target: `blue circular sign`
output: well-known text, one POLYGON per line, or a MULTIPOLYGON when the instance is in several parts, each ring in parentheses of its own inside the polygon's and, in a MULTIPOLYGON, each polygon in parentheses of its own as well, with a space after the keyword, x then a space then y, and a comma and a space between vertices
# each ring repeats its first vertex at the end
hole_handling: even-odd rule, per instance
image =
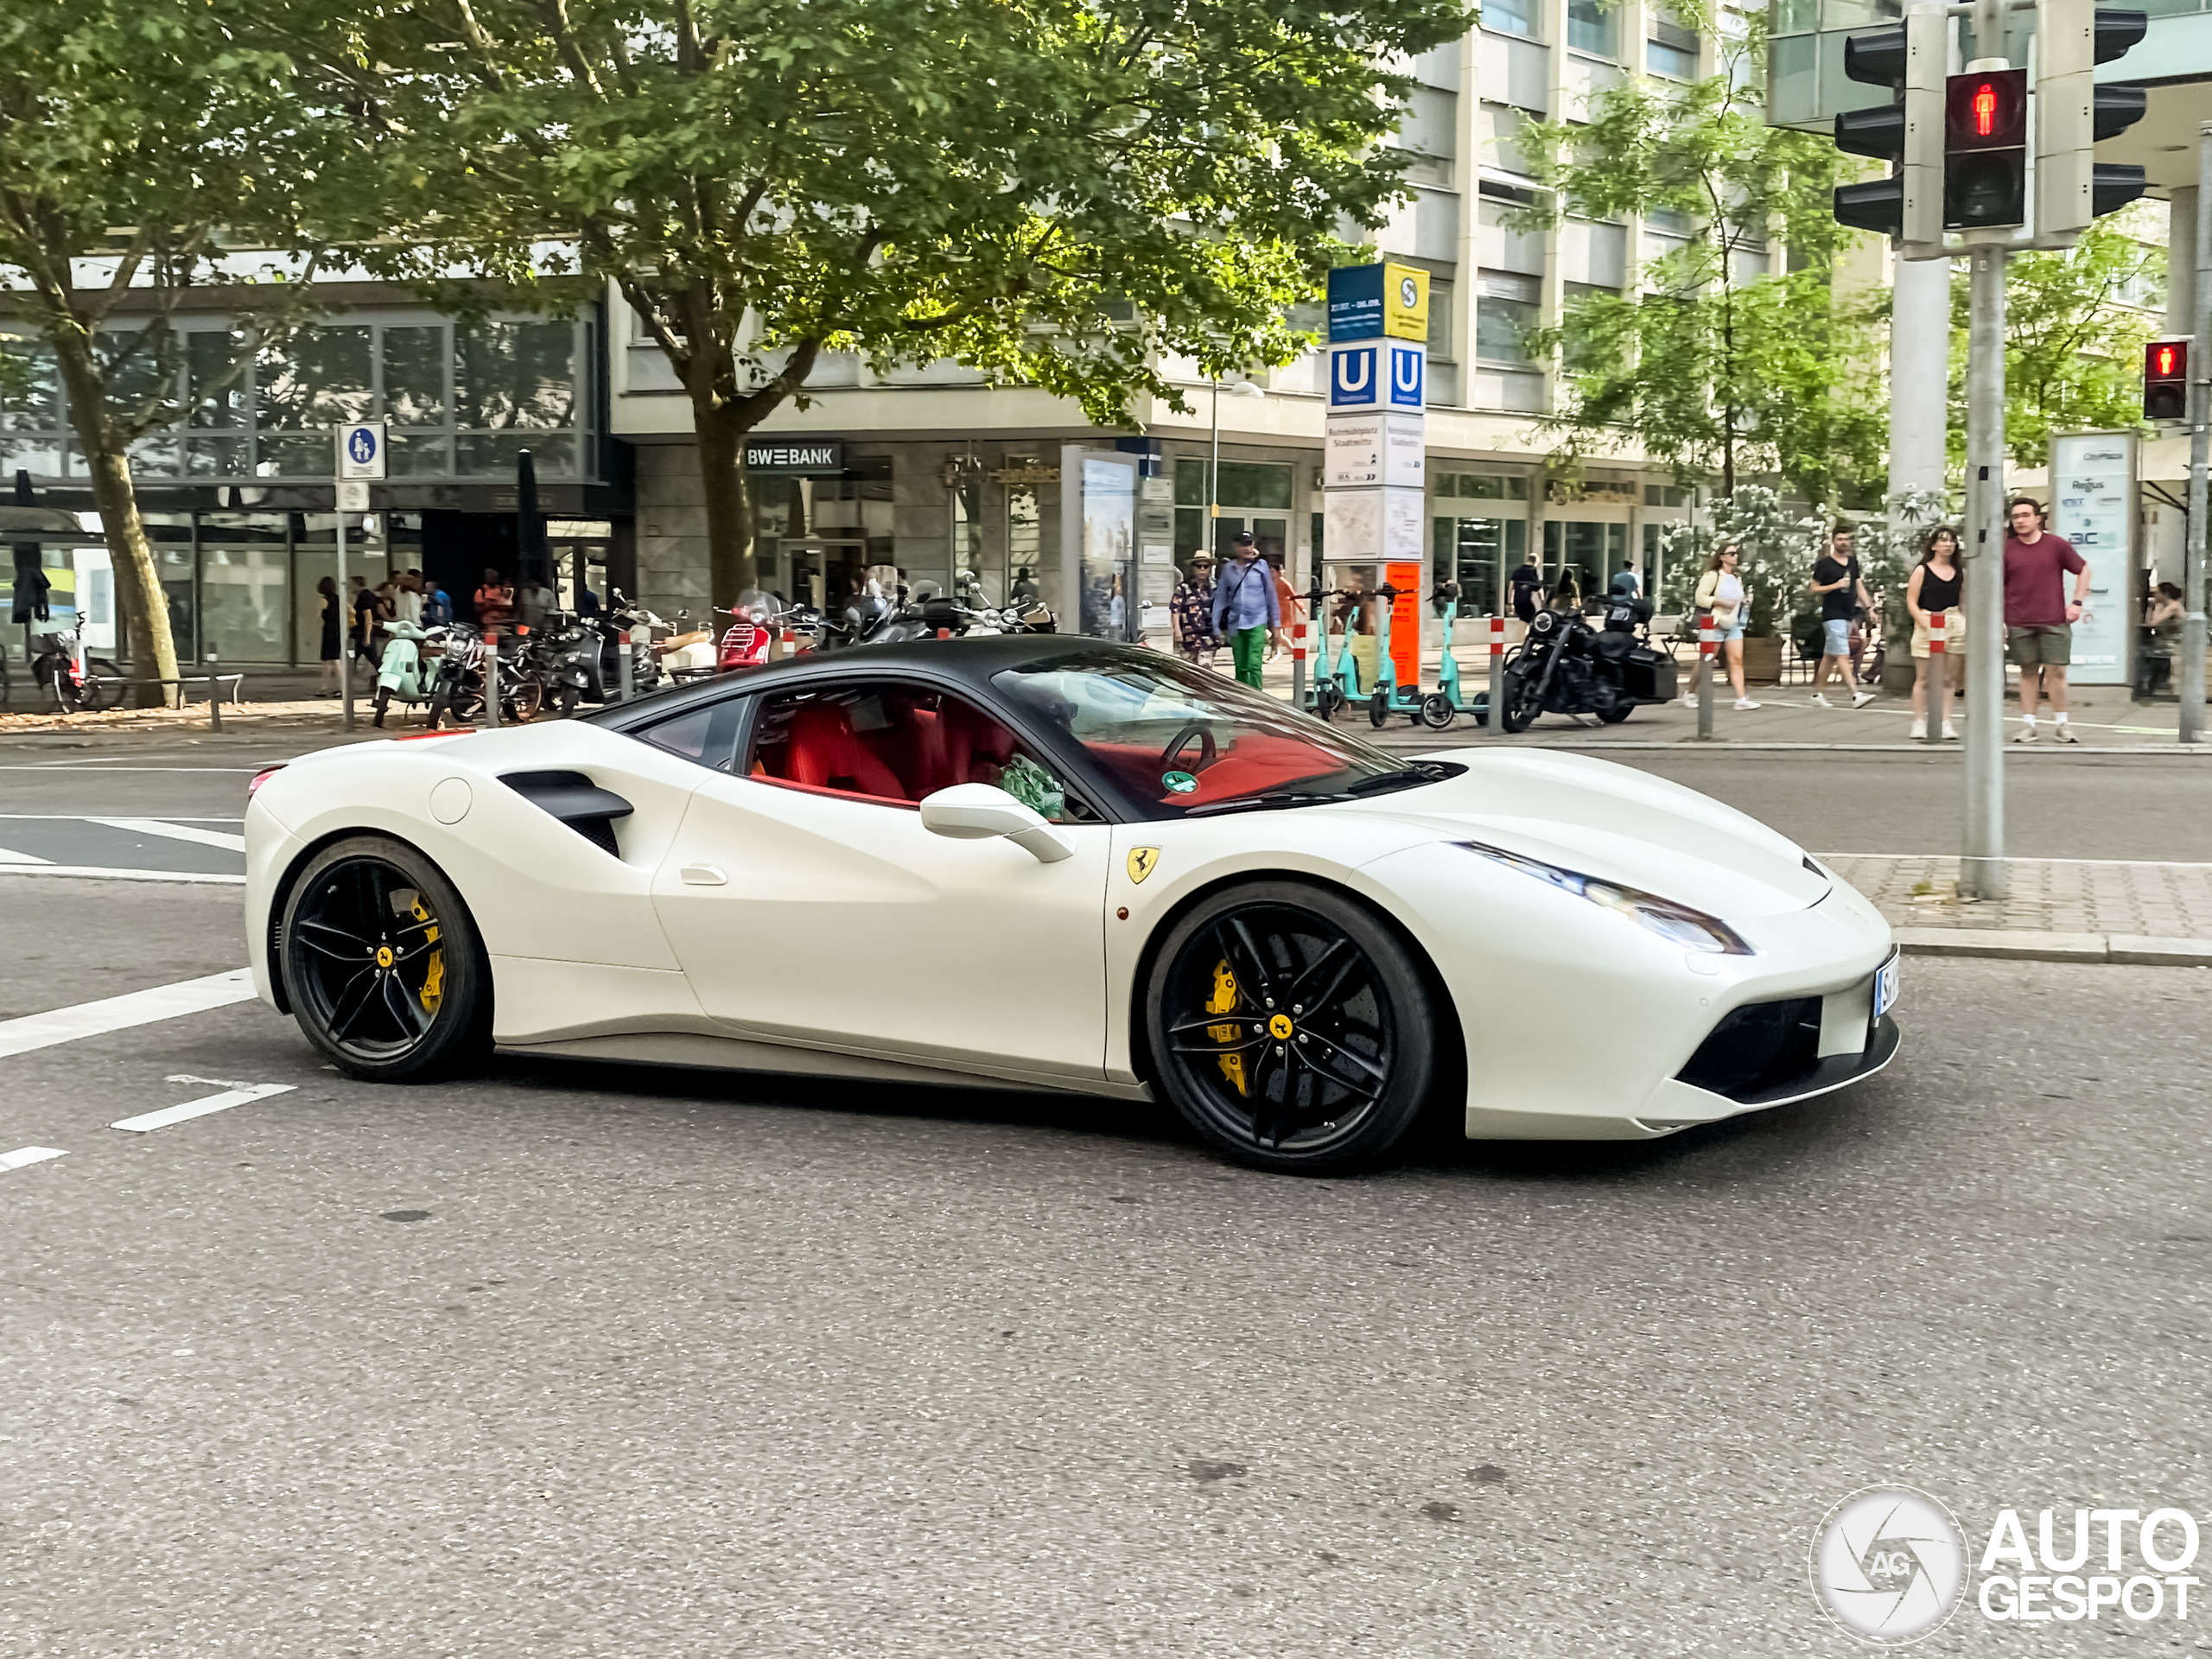
POLYGON ((374 430, 367 428, 357 428, 347 435, 346 443, 348 455, 355 463, 365 465, 374 461, 377 454, 378 442, 374 430))

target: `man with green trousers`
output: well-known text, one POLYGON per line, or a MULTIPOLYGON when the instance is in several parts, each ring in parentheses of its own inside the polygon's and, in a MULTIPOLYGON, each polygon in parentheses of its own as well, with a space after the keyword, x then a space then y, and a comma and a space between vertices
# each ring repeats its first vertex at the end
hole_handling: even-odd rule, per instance
POLYGON ((1237 681, 1256 689, 1262 685, 1262 665, 1267 644, 1281 645, 1281 614, 1273 569, 1261 556, 1254 535, 1247 531, 1237 535, 1233 548, 1234 560, 1216 583, 1211 612, 1215 634, 1229 639, 1237 681))

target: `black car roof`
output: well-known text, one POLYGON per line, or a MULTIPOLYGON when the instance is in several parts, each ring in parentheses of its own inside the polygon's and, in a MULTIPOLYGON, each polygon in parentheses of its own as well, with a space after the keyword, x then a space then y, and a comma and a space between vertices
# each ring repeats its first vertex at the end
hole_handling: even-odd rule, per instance
POLYGON ((1157 665, 1160 653, 1141 647, 1079 635, 1011 634, 919 640, 804 654, 744 671, 722 674, 598 709, 580 718, 620 731, 733 695, 769 686, 789 688, 813 678, 873 671, 918 671, 931 677, 960 683, 988 701, 990 677, 1007 668, 1064 658, 1103 666, 1125 657, 1157 665))

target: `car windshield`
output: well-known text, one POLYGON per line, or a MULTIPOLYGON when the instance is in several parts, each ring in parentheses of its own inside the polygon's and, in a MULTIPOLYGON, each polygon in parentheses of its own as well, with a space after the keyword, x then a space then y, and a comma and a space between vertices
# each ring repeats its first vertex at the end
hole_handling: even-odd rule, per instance
POLYGON ((993 683, 1010 703, 1085 749, 1097 774, 1133 812, 1154 819, 1255 808, 1315 804, 1419 785, 1460 769, 1445 763, 1402 761, 1251 690, 1199 669, 1149 653, 1103 648, 1046 658, 998 672, 993 683))

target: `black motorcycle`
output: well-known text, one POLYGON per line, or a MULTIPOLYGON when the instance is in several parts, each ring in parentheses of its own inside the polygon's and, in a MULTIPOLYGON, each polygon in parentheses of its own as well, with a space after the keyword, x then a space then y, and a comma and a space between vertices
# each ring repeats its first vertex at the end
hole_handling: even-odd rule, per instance
POLYGON ((1651 645, 1643 627, 1594 629, 1579 612, 1544 611, 1536 615, 1522 644, 1507 659, 1503 671, 1502 721, 1506 733, 1525 731, 1541 714, 1592 715, 1608 725, 1625 720, 1637 706, 1666 704, 1676 696, 1676 668, 1670 656, 1651 645))

